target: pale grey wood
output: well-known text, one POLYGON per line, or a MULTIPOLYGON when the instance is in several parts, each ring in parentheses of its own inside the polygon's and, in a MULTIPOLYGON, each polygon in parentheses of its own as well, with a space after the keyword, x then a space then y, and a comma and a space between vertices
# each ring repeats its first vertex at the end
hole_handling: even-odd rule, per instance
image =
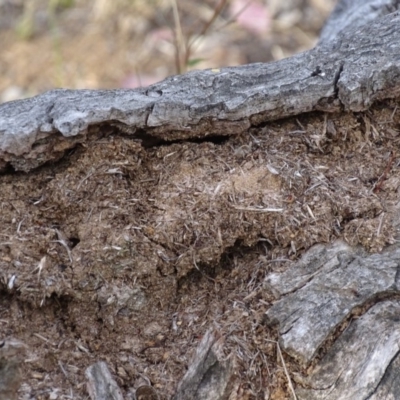
POLYGON ((398 353, 391 362, 387 368, 383 377, 379 385, 376 390, 367 400, 381 400, 396 399, 400 398, 400 382, 399 378, 400 364, 400 356, 398 353))
POLYGON ((382 302, 374 306, 366 313, 358 319, 352 321, 346 331, 342 334, 329 351, 322 359, 311 375, 301 382, 313 389, 306 389, 299 387, 296 392, 299 399, 308 400, 343 400, 354 399, 361 400, 396 399, 400 398, 400 387, 398 377, 400 363, 398 355, 400 348, 400 300, 382 302))
POLYGON ((164 140, 171 140, 243 133, 251 126, 267 121, 316 110, 335 111, 342 109, 357 111, 365 110, 376 100, 394 97, 400 94, 400 14, 397 12, 374 20, 361 28, 347 30, 336 39, 322 44, 314 49, 277 62, 266 64, 254 64, 236 67, 191 72, 184 75, 172 77, 150 87, 133 90, 94 91, 90 90, 54 90, 29 99, 0 104, 0 170, 10 164, 16 169, 27 171, 47 161, 59 158, 69 148, 75 146, 77 141, 85 141, 89 126, 114 125, 126 133, 156 136, 164 140))
POLYGON ((326 42, 333 40, 342 32, 351 27, 353 28, 362 26, 370 23, 374 20, 396 11, 400 9, 400 2, 397 0, 340 0, 326 22, 320 34, 320 38, 319 43, 326 42))
POLYGON ((222 351, 223 343, 222 339, 215 331, 209 330, 204 336, 197 348, 195 357, 191 365, 179 384, 174 400, 221 400, 228 399, 232 390, 233 382, 233 359, 224 359, 222 351))
POLYGON ((105 362, 99 361, 101 362, 97 362, 86 369, 85 374, 88 380, 87 385, 88 392, 92 400, 124 400, 120 389, 118 385, 112 376, 105 362))
POLYGON ((287 269, 281 273, 270 273, 265 279, 264 284, 264 288, 273 294, 277 298, 295 291, 306 285, 312 278, 318 274, 328 273, 337 268, 342 263, 348 263, 354 259, 357 255, 365 254, 362 248, 353 248, 343 241, 338 240, 329 245, 317 244, 304 254, 302 258, 292 267, 287 269))
MULTIPOLYGON (((299 287, 296 275, 296 264, 291 268, 292 272, 265 278, 268 286, 276 284, 277 287, 290 286, 290 281, 295 281, 292 287, 294 291, 289 293, 274 304, 266 313, 266 323, 272 326, 278 323, 279 327, 280 344, 283 350, 305 365, 311 362, 319 349, 356 307, 359 307, 381 296, 400 294, 400 283, 399 278, 400 266, 400 247, 393 247, 381 253, 354 257, 355 251, 338 246, 334 246, 326 251, 331 253, 331 257, 319 265, 317 269, 308 276, 303 286, 299 287), (279 283, 280 279, 289 281, 285 283, 279 283)), ((313 254, 316 248, 311 248, 305 257, 312 260, 317 254, 313 254)), ((300 263, 300 275, 302 268, 300 263)))

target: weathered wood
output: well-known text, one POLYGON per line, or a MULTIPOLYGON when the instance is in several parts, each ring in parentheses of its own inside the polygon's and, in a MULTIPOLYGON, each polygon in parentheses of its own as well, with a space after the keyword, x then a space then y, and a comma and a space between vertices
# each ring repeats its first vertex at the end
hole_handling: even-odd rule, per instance
POLYGON ((375 393, 372 394, 369 398, 369 400, 379 400, 383 399, 398 398, 400 393, 400 383, 398 377, 398 373, 400 369, 400 357, 398 354, 391 362, 387 368, 383 376, 380 385, 376 389, 375 393))
POLYGON ((88 380, 87 385, 88 392, 92 400, 124 400, 120 389, 111 374, 105 362, 97 362, 86 369, 85 374, 88 380))
POLYGON ((397 0, 340 0, 326 22, 325 23, 320 35, 319 43, 333 41, 342 32, 351 27, 351 28, 360 27, 399 9, 399 4, 397 0))
POLYGON ((297 393, 299 399, 310 400, 318 400, 327 399, 331 400, 348 399, 398 399, 400 393, 398 379, 400 357, 398 355, 400 348, 400 300, 382 302, 374 306, 365 314, 357 320, 353 321, 346 331, 342 334, 318 365, 310 376, 302 382, 312 389, 298 388, 297 393))
POLYGON ((267 64, 254 64, 236 67, 191 72, 185 75, 172 77, 152 86, 135 90, 116 90, 104 91, 82 90, 54 90, 32 98, 0 105, 0 170, 10 163, 15 169, 27 171, 50 160, 58 158, 78 141, 85 141, 90 125, 116 125, 125 132, 133 134, 149 134, 165 140, 185 139, 215 135, 226 135, 244 132, 251 126, 272 120, 315 110, 336 111, 343 109, 355 111, 365 110, 374 102, 380 99, 394 97, 400 94, 400 29, 400 13, 396 12, 354 29, 349 29, 336 39, 322 44, 314 49, 284 60, 267 64))
POLYGON ((318 258, 321 253, 326 253, 325 259, 319 264, 302 261, 299 266, 299 272, 296 264, 286 273, 279 276, 275 274, 266 277, 266 286, 272 286, 279 290, 283 287, 288 294, 272 306, 266 313, 266 322, 271 325, 279 323, 280 340, 281 348, 304 364, 309 363, 315 356, 318 350, 322 345, 334 332, 339 325, 350 316, 353 310, 371 302, 377 298, 389 295, 400 294, 398 279, 400 259, 400 248, 392 248, 380 254, 364 255, 357 255, 357 251, 340 244, 335 244, 323 250, 319 246, 309 250, 305 258, 310 260, 318 258), (300 283, 297 274, 303 278, 300 283))
POLYGON ((204 336, 197 349, 194 359, 187 372, 179 384, 174 400, 221 400, 228 399, 232 389, 233 381, 233 359, 228 359, 224 360, 222 352, 223 342, 216 332, 210 330, 204 336))
POLYGON ((323 274, 328 273, 337 268, 341 262, 352 261, 358 255, 365 254, 361 248, 355 249, 350 246, 346 243, 342 241, 337 241, 328 246, 321 244, 316 245, 303 255, 303 257, 291 268, 282 273, 272 273, 267 276, 264 283, 265 288, 273 293, 276 298, 280 298, 282 296, 293 292, 302 288, 318 274, 323 274))

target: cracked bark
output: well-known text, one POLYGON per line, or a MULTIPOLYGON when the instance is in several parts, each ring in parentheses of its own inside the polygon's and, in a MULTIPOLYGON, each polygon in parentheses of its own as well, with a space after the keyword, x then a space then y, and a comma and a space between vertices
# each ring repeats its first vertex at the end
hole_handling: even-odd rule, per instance
POLYGON ((272 289, 277 297, 283 296, 267 311, 265 322, 270 325, 279 324, 280 347, 306 367, 318 356, 318 350, 332 338, 339 337, 323 356, 308 376, 297 375, 295 379, 300 384, 296 391, 299 399, 365 399, 398 398, 400 393, 394 377, 397 373, 400 361, 399 352, 400 325, 398 316, 400 309, 400 288, 398 278, 400 259, 400 248, 397 244, 378 254, 367 254, 360 248, 355 249, 342 242, 337 241, 331 245, 317 245, 310 249, 297 264, 284 273, 267 275, 264 288, 267 292, 272 289))
POLYGON ((362 249, 355 249, 342 242, 337 242, 329 246, 316 246, 309 250, 300 262, 284 274, 270 274, 265 280, 265 289, 274 288, 275 292, 288 293, 288 288, 294 288, 291 292, 276 302, 266 314, 266 323, 271 324, 279 323, 280 329, 280 341, 283 348, 291 355, 304 364, 311 362, 316 355, 317 351, 341 323, 349 317, 354 309, 373 303, 376 298, 400 295, 400 288, 397 279, 400 256, 400 248, 392 248, 379 254, 365 254, 362 249), (329 314, 329 319, 323 316, 329 314))
POLYGON ((323 358, 313 372, 303 383, 310 385, 312 389, 298 388, 297 393, 300 399, 341 399, 345 398, 354 399, 369 399, 398 398, 399 388, 394 377, 398 372, 400 357, 398 356, 399 350, 400 327, 398 316, 400 309, 400 302, 395 300, 381 302, 375 305, 359 319, 354 321, 335 343, 330 350, 323 358))

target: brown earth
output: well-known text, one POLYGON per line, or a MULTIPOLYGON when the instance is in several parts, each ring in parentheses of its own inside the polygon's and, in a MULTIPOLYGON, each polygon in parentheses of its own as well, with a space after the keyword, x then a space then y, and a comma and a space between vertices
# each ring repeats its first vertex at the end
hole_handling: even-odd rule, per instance
MULTIPOLYGON (((400 125, 399 102, 388 101, 375 105, 368 113, 310 114, 254 128, 246 134, 230 138, 212 137, 202 141, 152 144, 134 139, 112 128, 101 131, 94 126, 84 147, 80 145, 57 163, 46 165, 28 174, 9 171, 0 176, 1 198, 0 264, 2 288, 0 315, 1 336, 15 337, 30 347, 23 368, 22 398, 86 398, 84 369, 98 360, 105 360, 125 393, 131 392, 144 377, 148 378, 162 398, 170 398, 190 362, 197 344, 207 329, 214 326, 225 338, 225 352, 235 357, 238 372, 234 398, 261 398, 282 399, 290 397, 286 378, 277 354, 276 333, 263 326, 263 314, 275 299, 262 288, 266 273, 287 267, 313 244, 343 238, 352 244, 361 244, 371 251, 378 251, 395 240, 397 227, 392 225, 397 208, 400 179, 398 148, 400 125)), ((287 357, 286 363, 292 373, 299 367, 287 357)))

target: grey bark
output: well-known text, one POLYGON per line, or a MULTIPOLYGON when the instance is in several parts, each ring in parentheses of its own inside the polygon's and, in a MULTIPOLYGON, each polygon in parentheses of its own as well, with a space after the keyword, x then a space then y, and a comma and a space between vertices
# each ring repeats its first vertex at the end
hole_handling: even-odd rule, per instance
POLYGON ((398 375, 400 359, 398 355, 400 348, 400 321, 398 317, 400 310, 400 302, 395 300, 378 303, 374 306, 364 315, 352 323, 346 331, 342 334, 305 382, 312 389, 298 388, 297 393, 299 399, 315 400, 328 399, 332 400, 347 399, 399 399, 399 390, 398 375))
POLYGON ((308 377, 297 376, 298 387, 296 391, 300 399, 364 399, 399 398, 399 386, 395 379, 399 365, 400 321, 398 317, 400 310, 400 303, 398 299, 400 292, 400 245, 390 247, 380 254, 367 254, 361 248, 355 249, 339 241, 329 245, 317 245, 310 249, 301 260, 286 272, 279 274, 271 274, 266 277, 264 290, 269 291, 272 287, 276 296, 284 295, 266 313, 266 323, 270 325, 279 324, 280 345, 284 351, 294 357, 306 367, 318 355, 318 351, 325 345, 329 349, 308 377), (333 346, 329 348, 329 339, 338 336, 333 346), (357 319, 358 314, 362 314, 365 309, 369 310, 357 319), (347 328, 340 334, 347 323, 347 328))
POLYGON ((111 374, 105 362, 97 362, 86 369, 85 374, 88 380, 87 384, 87 388, 90 396, 92 400, 123 400, 122 394, 117 384, 111 374))
POLYGON ((378 18, 380 18, 399 9, 399 0, 343 0, 338 2, 335 8, 324 25, 320 35, 319 44, 320 45, 324 42, 328 42, 336 39, 339 34, 350 27, 354 28, 366 25, 378 18))
POLYGON ((400 93, 400 13, 394 12, 355 29, 347 29, 335 39, 323 43, 314 49, 277 62, 266 64, 254 64, 237 67, 191 72, 185 75, 172 77, 152 86, 135 90, 114 90, 104 91, 82 90, 54 90, 32 98, 0 105, 0 170, 10 164, 16 169, 27 171, 48 161, 60 158, 66 150, 85 140, 90 132, 89 128, 113 125, 122 131, 134 135, 150 135, 165 140, 173 140, 242 133, 251 127, 267 121, 317 110, 332 112, 340 110, 362 111, 380 99, 397 97, 400 93))
POLYGON ((274 274, 267 277, 265 284, 273 286, 276 281, 276 289, 282 286, 292 285, 294 291, 281 299, 270 308, 266 315, 268 324, 279 323, 280 329, 280 342, 283 349, 304 364, 309 363, 315 356, 317 351, 320 347, 334 331, 351 313, 356 307, 360 307, 373 301, 377 298, 400 293, 399 278, 400 249, 394 248, 380 254, 366 255, 362 256, 357 255, 357 251, 343 243, 338 243, 329 248, 311 248, 307 254, 307 258, 319 258, 321 251, 325 253, 327 258, 319 264, 305 263, 308 269, 304 274, 300 265, 298 269, 296 264, 289 272, 278 277, 274 274), (303 282, 299 282, 298 275, 300 274, 303 282))
POLYGON ((222 352, 223 344, 222 340, 215 331, 209 330, 204 336, 197 349, 195 357, 187 372, 179 384, 174 400, 185 400, 189 399, 206 400, 221 400, 228 399, 232 390, 233 382, 233 363, 232 359, 228 359, 224 360, 222 352))

